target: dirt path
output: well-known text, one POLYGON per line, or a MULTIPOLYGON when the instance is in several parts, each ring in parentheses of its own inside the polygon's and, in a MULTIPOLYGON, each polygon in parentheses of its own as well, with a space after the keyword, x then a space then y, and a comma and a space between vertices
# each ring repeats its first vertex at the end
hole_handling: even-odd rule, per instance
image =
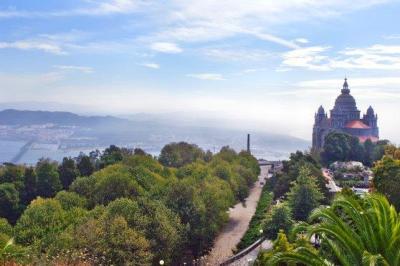
POLYGON ((229 221, 216 239, 214 246, 209 255, 205 259, 203 265, 217 265, 233 255, 232 251, 236 246, 248 228, 249 223, 255 212, 257 204, 261 195, 262 189, 260 182, 264 182, 264 178, 268 176, 268 172, 269 166, 261 166, 261 172, 258 180, 250 191, 248 198, 246 200, 246 205, 239 203, 229 210, 229 221))

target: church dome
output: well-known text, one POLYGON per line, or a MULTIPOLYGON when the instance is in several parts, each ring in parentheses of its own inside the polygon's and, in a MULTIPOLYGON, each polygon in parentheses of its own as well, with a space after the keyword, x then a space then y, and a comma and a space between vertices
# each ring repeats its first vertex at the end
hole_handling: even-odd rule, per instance
POLYGON ((347 80, 346 78, 345 81, 343 85, 343 90, 342 88, 341 93, 337 98, 335 102, 334 110, 340 111, 338 110, 345 111, 357 111, 356 101, 352 95, 350 95, 350 91, 348 87, 347 80))

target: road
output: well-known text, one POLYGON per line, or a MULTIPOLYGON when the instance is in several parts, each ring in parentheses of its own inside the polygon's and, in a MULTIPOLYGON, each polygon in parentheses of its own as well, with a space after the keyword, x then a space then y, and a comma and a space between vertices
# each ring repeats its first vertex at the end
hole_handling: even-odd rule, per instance
POLYGON ((217 238, 216 238, 214 246, 210 253, 205 259, 203 265, 217 265, 233 255, 233 251, 248 228, 249 223, 255 212, 262 190, 261 182, 264 183, 264 179, 268 176, 268 171, 271 166, 261 166, 261 172, 257 181, 250 191, 247 199, 246 197, 245 205, 239 203, 229 210, 229 221, 217 238))
POLYGON ((322 171, 325 178, 328 182, 327 187, 328 188, 330 192, 336 193, 341 191, 341 187, 337 186, 333 179, 332 175, 329 173, 328 169, 324 168, 323 167, 322 171))

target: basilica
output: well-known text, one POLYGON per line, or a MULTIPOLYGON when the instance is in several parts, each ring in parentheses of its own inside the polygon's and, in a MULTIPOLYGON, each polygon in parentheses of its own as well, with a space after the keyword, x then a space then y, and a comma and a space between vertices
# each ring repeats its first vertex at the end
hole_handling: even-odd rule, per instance
POLYGON ((379 141, 379 129, 377 125, 377 120, 378 118, 371 106, 367 109, 366 115, 365 113, 361 119, 360 110, 358 110, 354 97, 350 94, 350 90, 346 78, 340 95, 336 99, 334 107, 330 112, 330 117, 321 105, 315 115, 315 120, 313 130, 313 136, 312 145, 314 149, 319 149, 323 148, 325 136, 332 131, 339 131, 358 137, 362 143, 369 139, 374 142, 379 141))

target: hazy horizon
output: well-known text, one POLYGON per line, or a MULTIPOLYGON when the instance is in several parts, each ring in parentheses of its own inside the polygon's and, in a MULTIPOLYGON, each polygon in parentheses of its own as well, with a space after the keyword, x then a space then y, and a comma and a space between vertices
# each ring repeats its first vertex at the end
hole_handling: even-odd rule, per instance
POLYGON ((251 3, 242 1, 185 1, 175 0, 162 3, 137 0, 106 0, 36 1, 32 2, 7 0, 0 3, 0 83, 1 105, 24 109, 36 106, 42 110, 70 111, 74 113, 125 116, 140 113, 155 115, 178 114, 199 123, 214 121, 215 125, 283 134, 310 140, 314 113, 321 104, 328 110, 332 108, 336 97, 340 92, 344 77, 348 76, 350 89, 362 114, 371 104, 379 115, 380 137, 400 144, 400 124, 393 114, 399 102, 400 68, 400 32, 398 28, 400 5, 398 0, 374 0, 336 1, 256 1, 251 3))

